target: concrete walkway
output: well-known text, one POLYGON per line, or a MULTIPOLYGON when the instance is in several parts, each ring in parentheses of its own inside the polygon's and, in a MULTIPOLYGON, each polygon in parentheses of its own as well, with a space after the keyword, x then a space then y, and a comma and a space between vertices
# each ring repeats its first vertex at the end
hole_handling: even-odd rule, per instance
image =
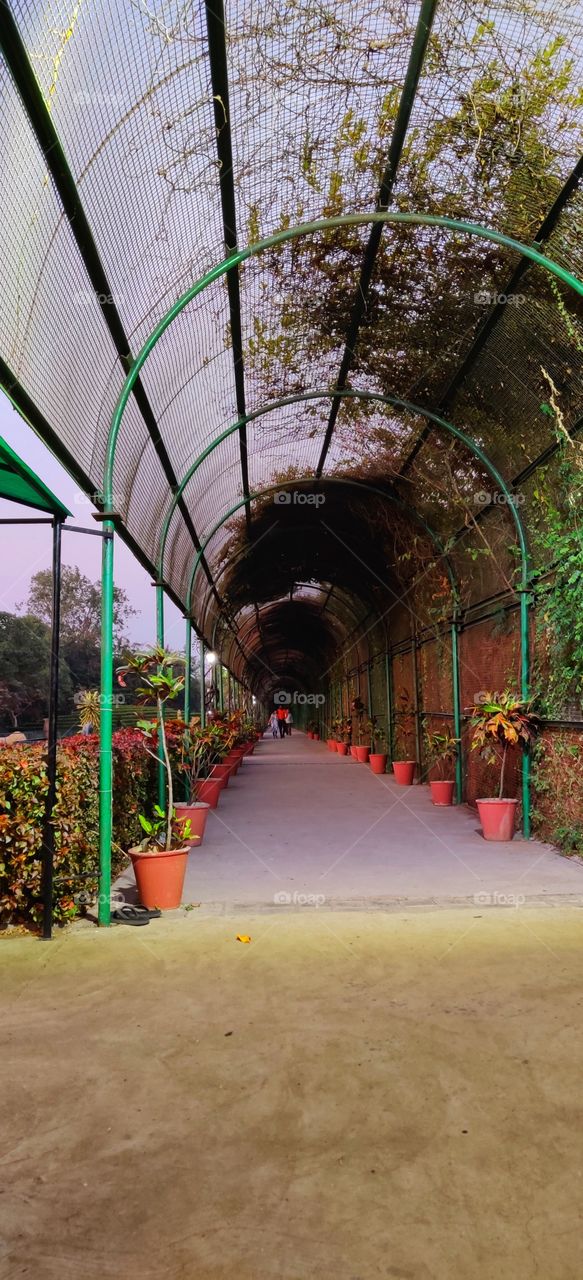
MULTIPOLYGON (((476 814, 467 807, 437 808, 431 804, 428 786, 400 787, 389 776, 375 777, 367 766, 329 752, 325 746, 295 732, 291 739, 275 740, 266 736, 223 791, 218 809, 210 812, 203 845, 190 856, 183 902, 224 905, 242 904, 285 909, 291 907, 386 906, 397 902, 474 900, 477 905, 510 905, 542 897, 583 895, 583 866, 561 857, 549 846, 516 838, 510 845, 484 842, 476 814)), ((131 898, 134 874, 130 871, 120 882, 131 898)))

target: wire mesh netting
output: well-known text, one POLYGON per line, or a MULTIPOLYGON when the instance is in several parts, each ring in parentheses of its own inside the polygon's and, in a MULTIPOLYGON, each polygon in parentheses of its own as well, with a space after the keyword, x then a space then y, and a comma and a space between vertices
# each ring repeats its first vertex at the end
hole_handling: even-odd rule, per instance
MULTIPOLYGON (((93 4, 13 0, 17 36, 8 38, 0 82, 1 160, 6 179, 1 235, 0 354, 25 392, 82 473, 89 492, 102 492, 107 432, 125 375, 112 327, 115 312, 127 344, 122 354, 135 356, 171 304, 224 254, 225 242, 245 244, 306 220, 374 210, 396 130, 419 17, 419 4, 365 0, 365 4, 228 0, 219 48, 206 14, 222 17, 219 5, 165 4, 156 11, 143 0, 97 0, 93 4), (55 148, 41 149, 47 127, 56 130, 109 292, 96 294, 77 225, 62 205, 55 148), (233 169, 226 173, 219 147, 226 132, 232 145, 233 169), (40 105, 26 86, 27 65, 41 91, 40 105), (216 90, 224 55, 229 92, 216 90)), ((496 503, 493 477, 467 448, 423 416, 423 409, 441 412, 483 448, 509 484, 518 485, 550 447, 578 432, 583 398, 583 336, 580 298, 515 252, 485 240, 440 228, 390 224, 383 230, 365 293, 358 292, 370 229, 343 227, 303 237, 248 261, 239 271, 239 295, 221 279, 183 310, 154 348, 124 415, 113 475, 115 509, 154 570, 176 486, 206 447, 239 418, 286 396, 319 393, 311 400, 272 409, 229 436, 197 467, 170 519, 162 576, 185 605, 198 545, 206 548, 193 590, 194 617, 207 634, 221 616, 225 633, 242 621, 235 608, 283 607, 282 579, 309 578, 307 563, 275 563, 271 579, 254 528, 256 502, 233 521, 228 515, 247 494, 313 477, 390 481, 410 532, 424 522, 450 550, 469 604, 515 582, 513 512, 496 503), (422 408, 412 413, 360 399, 342 402, 333 432, 330 397, 345 359, 345 385, 364 393, 401 396, 422 408), (226 565, 245 527, 248 577, 235 584, 226 565), (362 312, 349 350, 346 340, 359 298, 362 312)), ((575 180, 581 147, 583 28, 580 5, 501 0, 478 11, 464 0, 438 2, 401 152, 391 159, 389 209, 466 219, 532 243, 579 276, 581 272, 581 196, 575 180)), ((335 573, 325 552, 295 606, 335 611, 341 589, 358 590, 338 523, 335 573)), ((535 535, 540 512, 529 498, 520 513, 535 535)), ((410 569, 403 548, 392 565, 407 583, 410 569)), ((386 561, 395 535, 384 529, 386 561)))

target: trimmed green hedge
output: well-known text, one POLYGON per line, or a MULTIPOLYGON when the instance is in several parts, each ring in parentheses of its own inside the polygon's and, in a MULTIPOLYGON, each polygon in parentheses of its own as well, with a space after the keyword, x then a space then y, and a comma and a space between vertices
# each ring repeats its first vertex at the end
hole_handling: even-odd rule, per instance
MULTIPOLYGON (((0 751, 0 924, 14 923, 39 924, 42 915, 40 903, 42 825, 47 788, 45 744, 5 748, 0 751)), ((94 894, 97 888, 98 846, 99 745, 97 735, 78 735, 61 742, 58 751, 57 796, 55 811, 55 922, 63 923, 82 912, 79 896, 94 894)), ((155 762, 144 752, 142 735, 136 730, 122 729, 113 736, 113 837, 120 850, 114 854, 113 871, 116 875, 126 861, 122 852, 141 839, 138 811, 149 811, 155 786, 155 762)))

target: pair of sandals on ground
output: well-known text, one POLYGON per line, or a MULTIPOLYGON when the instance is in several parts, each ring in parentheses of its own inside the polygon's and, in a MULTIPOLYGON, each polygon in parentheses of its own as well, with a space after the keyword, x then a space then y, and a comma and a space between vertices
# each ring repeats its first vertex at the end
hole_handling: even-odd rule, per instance
POLYGON ((117 925, 123 924, 136 927, 142 927, 149 924, 151 919, 158 918, 161 916, 161 911, 157 908, 149 909, 144 907, 123 902, 118 904, 111 914, 111 923, 117 925))

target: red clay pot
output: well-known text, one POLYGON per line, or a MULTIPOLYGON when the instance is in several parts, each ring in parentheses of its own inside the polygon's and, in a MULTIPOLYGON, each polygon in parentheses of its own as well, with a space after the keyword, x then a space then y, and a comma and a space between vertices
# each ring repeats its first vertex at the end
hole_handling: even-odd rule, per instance
POLYGON ((307 736, 309 739, 313 739, 313 734, 311 731, 307 731, 307 736))
POLYGON ((479 799, 476 802, 484 839, 491 841, 506 842, 510 841, 514 838, 516 811, 518 803, 517 799, 498 798, 479 799))
POLYGON ((348 755, 348 745, 343 742, 338 742, 336 749, 339 755, 344 756, 348 755))
POLYGON ((453 802, 453 797, 455 781, 439 780, 432 780, 430 783, 431 796, 433 804, 439 806, 451 806, 453 802))
POLYGON ((212 809, 217 809, 222 784, 220 779, 210 777, 210 778, 199 781, 196 785, 196 794, 197 800, 208 803, 212 809))
POLYGON ((200 846, 203 840, 209 808, 208 802, 196 802, 192 804, 184 802, 179 802, 175 804, 178 820, 183 821, 189 820, 191 825, 191 838, 183 842, 192 848, 196 848, 200 846), (200 837, 197 839, 193 837, 200 837))
POLYGON ((386 770, 388 755, 381 753, 370 753, 368 763, 373 773, 378 774, 384 774, 386 770))
POLYGON ((320 737, 319 732, 314 732, 312 735, 313 740, 318 741, 320 740, 320 737))
POLYGON ((232 773, 236 774, 241 764, 241 756, 232 756, 229 754, 223 758, 222 763, 228 765, 232 773))
POLYGON ((367 746, 357 745, 355 749, 357 761, 361 763, 367 763, 369 758, 370 752, 370 748, 367 746))
POLYGON ((329 751, 336 751, 336 744, 335 740, 331 739, 327 739, 327 747, 329 751))
POLYGON ((352 758, 356 759, 356 747, 355 745, 351 745, 349 749, 349 753, 352 758))
POLYGON ((412 785, 416 766, 416 761, 393 761, 393 770, 396 782, 401 785, 412 785))
POLYGON ((211 770, 210 779, 218 779, 221 783, 221 789, 226 788, 228 785, 231 769, 229 765, 222 764, 220 765, 214 765, 211 770))
POLYGON ((156 907, 162 910, 174 909, 180 906, 189 851, 188 845, 169 851, 144 852, 138 849, 130 849, 129 854, 131 858, 135 875, 140 903, 145 907, 151 909, 156 907))

